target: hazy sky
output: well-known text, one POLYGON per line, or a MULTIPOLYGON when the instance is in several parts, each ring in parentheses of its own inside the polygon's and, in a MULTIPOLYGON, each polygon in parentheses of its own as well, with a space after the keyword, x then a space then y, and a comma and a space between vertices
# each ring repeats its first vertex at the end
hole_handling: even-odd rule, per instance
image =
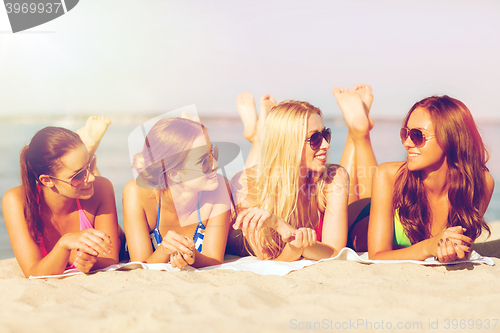
POLYGON ((433 94, 448 94, 465 102, 477 118, 500 118, 500 108, 497 101, 500 90, 500 1, 421 1, 357 1, 268 1, 81 0, 74 9, 58 19, 22 33, 12 34, 4 6, 0 10, 0 116, 11 115, 54 114, 58 115, 136 113, 158 114, 187 105, 195 104, 201 116, 223 115, 236 116, 235 96, 246 89, 257 97, 268 92, 278 99, 302 99, 320 107, 326 115, 341 116, 330 89, 337 85, 351 87, 358 83, 369 83, 374 89, 373 116, 401 119, 415 101, 433 94))

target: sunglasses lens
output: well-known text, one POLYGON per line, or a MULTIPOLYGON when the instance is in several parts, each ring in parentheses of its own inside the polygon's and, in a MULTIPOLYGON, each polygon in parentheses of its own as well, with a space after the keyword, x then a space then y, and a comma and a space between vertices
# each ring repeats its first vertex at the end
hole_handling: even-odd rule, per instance
POLYGON ((400 135, 402 143, 404 144, 408 137, 409 136, 414 145, 418 148, 420 148, 424 143, 424 136, 421 130, 417 129, 413 129, 409 130, 406 128, 402 128, 400 131, 400 135))
POLYGON ((71 179, 71 184, 74 186, 76 186, 80 184, 80 183, 86 179, 88 170, 86 167, 85 169, 81 171, 77 174, 71 179))
POLYGON ((317 132, 315 133, 309 138, 310 146, 313 150, 318 150, 321 146, 324 138, 329 144, 331 140, 331 131, 328 127, 321 132, 317 132))
POLYGON ((415 145, 415 146, 419 147, 420 146, 424 143, 424 137, 423 132, 417 129, 411 129, 410 132, 410 138, 415 145))
POLYGON ((400 133, 401 142, 404 144, 408 136, 408 130, 405 128, 401 128, 400 133))
POLYGON ((96 157, 94 156, 90 164, 89 170, 93 175, 96 169, 96 157))
POLYGON ((323 132, 323 135, 324 139, 328 142, 326 143, 330 143, 331 139, 331 132, 330 128, 326 128, 323 132))
POLYGON ((315 132, 310 138, 310 145, 313 150, 317 150, 321 145, 323 139, 322 134, 321 132, 315 132))
POLYGON ((216 145, 212 150, 211 154, 207 155, 207 157, 203 160, 202 165, 202 172, 206 174, 207 174, 211 171, 212 171, 213 162, 212 159, 214 160, 218 160, 219 153, 218 148, 216 145))
POLYGON ((95 155, 88 166, 77 174, 71 179, 71 185, 76 186, 77 186, 87 179, 89 175, 89 173, 94 173, 96 168, 96 160, 95 155))

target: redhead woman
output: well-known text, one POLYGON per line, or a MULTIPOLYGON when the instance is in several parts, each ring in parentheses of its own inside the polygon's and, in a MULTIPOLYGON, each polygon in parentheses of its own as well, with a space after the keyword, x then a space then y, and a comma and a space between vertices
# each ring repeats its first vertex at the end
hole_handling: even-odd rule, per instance
POLYGON ((124 188, 123 197, 124 227, 131 261, 154 263, 171 263, 173 267, 182 268, 188 265, 202 267, 221 264, 223 261, 231 215, 231 203, 226 182, 223 176, 217 174, 218 162, 218 148, 211 144, 206 128, 198 122, 181 118, 172 118, 159 120, 146 135, 143 151, 135 156, 133 166, 139 173, 138 178, 129 182, 124 188))
MULTIPOLYGON (((335 88, 333 92, 343 112, 349 131, 340 166, 326 163, 332 131, 324 125, 321 110, 306 102, 296 101, 285 101, 273 107, 267 114, 261 110, 260 120, 257 120, 252 96, 245 92, 238 97, 237 106, 245 126, 244 136, 253 143, 246 166, 250 168, 233 180, 233 186, 238 195, 237 206, 238 216, 233 228, 241 230, 250 251, 260 259, 272 259, 286 261, 293 261, 301 258, 318 259, 334 256, 348 243, 348 202, 370 196, 370 174, 356 173, 350 186, 347 169, 356 169, 360 166, 376 166, 376 161, 372 150, 369 133, 373 123, 368 115, 372 100, 371 88, 366 85, 359 85, 352 90, 335 88), (349 196, 349 186, 356 190, 349 196), (260 134, 259 121, 264 123, 260 134), (253 168, 248 160, 255 162, 253 168)), ((265 96, 261 103, 269 103, 270 98, 265 96)))
POLYGON ((481 233, 482 229, 489 231, 488 225, 484 222, 483 216, 489 204, 494 188, 494 182, 486 167, 487 153, 470 111, 461 101, 447 96, 434 96, 422 100, 414 105, 405 117, 401 131, 401 140, 407 152, 407 158, 405 162, 384 163, 379 166, 378 175, 373 180, 372 204, 368 235, 368 247, 370 259, 404 259, 423 260, 431 256, 437 257, 440 262, 447 262, 466 257, 474 241, 481 233))
POLYGON ((94 152, 109 122, 106 118, 91 117, 86 127, 93 126, 93 129, 87 129, 87 142, 92 141, 92 145, 88 150, 77 133, 58 127, 47 127, 37 132, 28 146, 23 148, 20 156, 22 185, 9 190, 3 197, 3 214, 15 256, 25 276, 34 276, 60 274, 67 268, 74 267, 83 272, 105 267, 118 262, 120 246, 119 233, 113 187, 107 179, 94 175, 96 163, 94 152))

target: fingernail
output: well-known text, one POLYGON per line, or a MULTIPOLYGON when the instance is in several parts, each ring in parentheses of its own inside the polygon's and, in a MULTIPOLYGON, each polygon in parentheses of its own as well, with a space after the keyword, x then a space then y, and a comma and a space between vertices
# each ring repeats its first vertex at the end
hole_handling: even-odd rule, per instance
POLYGON ((95 251, 94 250, 93 255, 99 255, 99 253, 95 251))
POLYGON ((445 241, 442 239, 440 239, 440 243, 443 243, 445 241))
POLYGON ((446 238, 446 242, 449 242, 450 241, 449 238, 446 238))
POLYGON ((190 258, 191 257, 195 256, 194 255, 194 254, 191 250, 189 253, 190 258))
POLYGON ((458 247, 458 244, 456 243, 453 244, 455 245, 453 246, 458 247))

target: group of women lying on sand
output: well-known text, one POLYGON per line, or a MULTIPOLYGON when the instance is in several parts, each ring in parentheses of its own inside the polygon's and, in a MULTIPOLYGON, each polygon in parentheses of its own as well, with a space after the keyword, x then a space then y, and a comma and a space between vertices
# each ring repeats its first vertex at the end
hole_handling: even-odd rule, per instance
POLYGON ((470 111, 461 101, 446 96, 425 98, 414 105, 403 120, 400 136, 407 153, 406 161, 377 164, 370 139, 373 122, 369 115, 373 96, 369 85, 358 85, 351 90, 334 88, 333 92, 349 130, 340 164, 326 164, 332 129, 325 128, 320 110, 307 102, 285 101, 277 104, 268 94, 262 98, 258 118, 253 97, 246 92, 237 96, 237 108, 244 125, 244 135, 252 145, 244 170, 230 180, 217 173, 219 149, 211 144, 208 130, 196 120, 181 118, 162 119, 155 124, 147 135, 142 153, 136 155, 132 166, 140 175, 123 189, 123 209, 124 235, 118 224, 113 186, 107 179, 97 175, 95 151, 109 123, 105 117, 91 117, 84 128, 76 132, 57 127, 46 127, 35 134, 29 145, 23 148, 20 157, 22 185, 9 190, 3 197, 3 213, 15 255, 25 276, 60 274, 70 266, 85 272, 118 263, 126 241, 130 260, 151 263, 170 263, 179 269, 187 265, 199 267, 221 264, 225 253, 254 255, 263 260, 295 261, 301 258, 318 259, 336 256, 346 245, 359 252, 368 251, 370 259, 404 259, 423 260, 434 255, 440 262, 450 262, 467 256, 475 239, 488 227, 483 218, 493 192, 494 182, 486 167, 487 153, 470 111))

